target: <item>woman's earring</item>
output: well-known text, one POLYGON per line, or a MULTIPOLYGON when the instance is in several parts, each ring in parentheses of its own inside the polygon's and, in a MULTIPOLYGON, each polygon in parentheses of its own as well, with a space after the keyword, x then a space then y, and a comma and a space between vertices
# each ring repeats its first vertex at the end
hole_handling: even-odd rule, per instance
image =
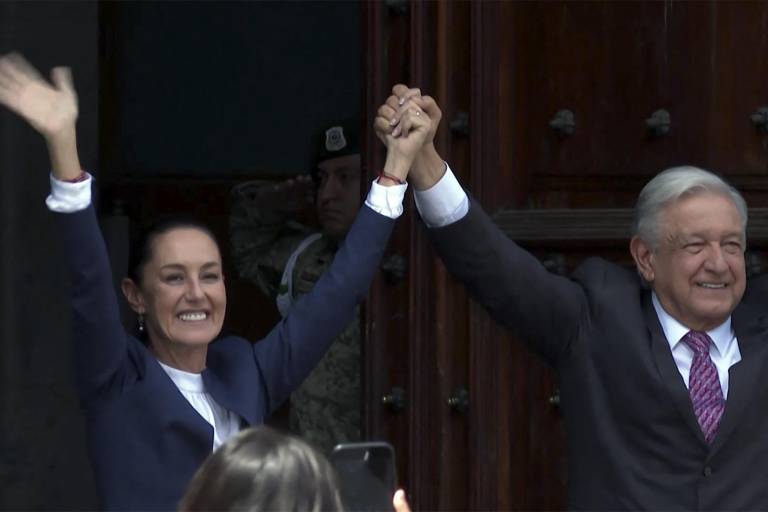
POLYGON ((145 325, 144 314, 139 312, 138 317, 138 331, 143 334, 145 330, 145 325))

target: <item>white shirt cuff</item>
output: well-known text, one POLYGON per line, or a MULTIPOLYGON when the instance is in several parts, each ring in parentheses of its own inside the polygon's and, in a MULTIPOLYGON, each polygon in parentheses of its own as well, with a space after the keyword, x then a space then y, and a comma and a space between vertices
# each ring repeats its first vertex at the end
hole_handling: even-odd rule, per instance
POLYGON ((76 183, 71 183, 58 180, 51 174, 50 178, 51 188, 51 192, 46 201, 47 207, 52 211, 62 213, 71 213, 83 210, 91 204, 91 191, 92 177, 89 173, 86 180, 76 183))
POLYGON ((467 214, 469 209, 469 203, 467 195, 452 172, 446 161, 446 171, 442 178, 434 185, 426 190, 414 192, 415 202, 423 220, 427 226, 433 228, 446 226, 459 220, 467 214))
POLYGON ((380 214, 390 218, 395 219, 402 215, 403 211, 403 201, 408 184, 388 186, 388 187, 378 184, 376 180, 373 180, 370 190, 365 202, 368 207, 380 214))

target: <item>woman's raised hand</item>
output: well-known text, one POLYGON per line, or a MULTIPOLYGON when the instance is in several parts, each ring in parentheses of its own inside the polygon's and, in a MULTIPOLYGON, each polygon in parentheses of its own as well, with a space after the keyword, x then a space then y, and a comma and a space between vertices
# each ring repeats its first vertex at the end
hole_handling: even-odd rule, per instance
POLYGON ((52 84, 47 81, 19 54, 11 53, 0 58, 0 102, 23 118, 46 139, 53 176, 61 180, 74 180, 82 175, 77 149, 75 125, 78 115, 78 103, 69 68, 57 67, 51 71, 52 84))
POLYGON ((0 102, 23 118, 49 141, 64 132, 73 131, 78 114, 78 103, 69 68, 61 67, 54 68, 51 73, 52 84, 46 80, 20 54, 12 53, 0 58, 0 102))

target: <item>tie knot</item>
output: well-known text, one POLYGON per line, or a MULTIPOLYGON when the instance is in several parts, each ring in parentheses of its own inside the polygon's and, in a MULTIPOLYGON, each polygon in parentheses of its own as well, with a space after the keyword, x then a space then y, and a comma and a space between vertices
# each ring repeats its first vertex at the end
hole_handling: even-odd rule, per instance
POLYGON ((711 338, 706 333, 698 331, 689 331, 683 338, 683 340, 696 354, 705 355, 709 354, 711 338))

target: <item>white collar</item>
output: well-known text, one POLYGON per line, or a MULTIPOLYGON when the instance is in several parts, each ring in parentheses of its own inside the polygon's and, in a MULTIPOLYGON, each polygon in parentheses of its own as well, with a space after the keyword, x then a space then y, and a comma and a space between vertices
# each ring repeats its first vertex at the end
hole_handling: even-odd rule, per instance
MULTIPOLYGON (((673 351, 677 345, 688 332, 692 330, 681 323, 665 311, 657 297, 654 291, 652 294, 652 302, 667 340, 673 351)), ((734 333, 732 329, 730 314, 723 324, 705 332, 711 338, 716 349, 720 355, 725 354, 729 344, 734 337, 734 333)))
POLYGON ((158 360, 158 362, 163 369, 180 390, 197 393, 205 392, 202 374, 188 372, 168 366, 158 360))

